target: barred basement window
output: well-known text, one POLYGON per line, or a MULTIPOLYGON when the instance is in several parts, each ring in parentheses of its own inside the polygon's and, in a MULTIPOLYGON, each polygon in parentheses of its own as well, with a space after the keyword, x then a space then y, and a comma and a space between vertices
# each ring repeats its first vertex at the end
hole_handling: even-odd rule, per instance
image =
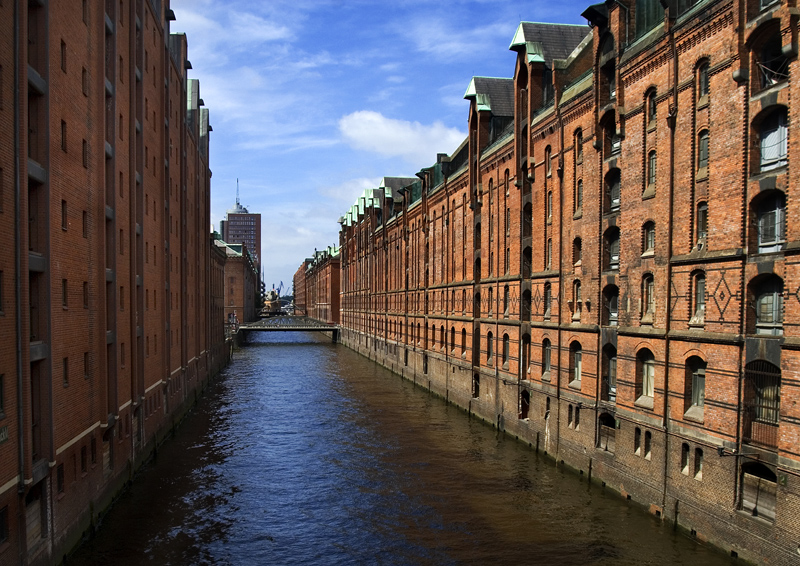
POLYGON ((775 512, 777 496, 777 475, 765 465, 757 462, 750 462, 741 466, 741 479, 740 510, 770 522, 775 522, 775 512))

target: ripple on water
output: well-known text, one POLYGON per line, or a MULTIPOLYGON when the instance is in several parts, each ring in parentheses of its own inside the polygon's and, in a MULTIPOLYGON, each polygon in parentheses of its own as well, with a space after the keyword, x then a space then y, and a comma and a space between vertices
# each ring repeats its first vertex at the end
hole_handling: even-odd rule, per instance
POLYGON ((525 446, 511 440, 349 350, 312 335, 258 335, 253 344, 236 353, 234 360, 152 465, 148 466, 106 519, 99 535, 70 561, 75 564, 171 564, 422 565, 559 563, 564 565, 671 564, 727 564, 726 558, 675 534, 628 503, 553 467, 525 446))

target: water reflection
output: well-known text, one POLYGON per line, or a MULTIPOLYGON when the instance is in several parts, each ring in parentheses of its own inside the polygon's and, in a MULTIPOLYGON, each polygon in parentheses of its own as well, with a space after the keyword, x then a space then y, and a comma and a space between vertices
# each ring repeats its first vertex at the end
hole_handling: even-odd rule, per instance
POLYGON ((674 533, 671 529, 622 499, 557 468, 527 448, 343 347, 330 344, 323 335, 264 334, 241 352, 178 432, 105 519, 100 534, 70 562, 81 564, 358 564, 655 564, 728 564, 728 558, 674 533))

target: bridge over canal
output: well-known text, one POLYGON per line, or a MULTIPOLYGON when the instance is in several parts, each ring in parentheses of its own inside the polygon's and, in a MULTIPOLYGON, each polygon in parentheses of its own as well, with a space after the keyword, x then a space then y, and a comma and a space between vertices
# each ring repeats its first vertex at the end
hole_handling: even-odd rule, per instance
POLYGON ((338 341, 340 329, 338 325, 328 324, 315 319, 304 316, 298 316, 288 315, 269 318, 265 318, 249 323, 240 325, 239 330, 244 332, 245 340, 248 333, 252 331, 284 332, 301 331, 311 331, 330 332, 334 343, 338 341))

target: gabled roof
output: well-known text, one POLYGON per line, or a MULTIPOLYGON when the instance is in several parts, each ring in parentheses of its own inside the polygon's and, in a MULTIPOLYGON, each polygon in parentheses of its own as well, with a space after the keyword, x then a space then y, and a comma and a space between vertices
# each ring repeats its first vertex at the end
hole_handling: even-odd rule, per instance
POLYGON ((473 77, 467 90, 464 96, 465 99, 475 98, 477 104, 478 110, 490 110, 494 116, 510 117, 514 115, 514 90, 513 79, 507 78, 473 77))
POLYGON ((566 59, 587 35, 591 33, 591 29, 583 25, 558 24, 527 22, 520 22, 509 49, 515 51, 526 49, 528 62, 542 62, 552 69, 554 59, 566 59))

